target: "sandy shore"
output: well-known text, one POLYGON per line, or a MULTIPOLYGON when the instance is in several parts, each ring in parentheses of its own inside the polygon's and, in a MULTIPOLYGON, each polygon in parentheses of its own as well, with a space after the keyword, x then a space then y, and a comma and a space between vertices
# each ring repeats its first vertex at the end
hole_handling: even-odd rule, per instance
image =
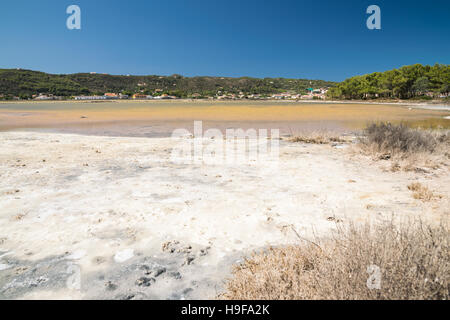
POLYGON ((102 137, 51 133, 5 132, 0 134, 2 145, 0 152, 0 299, 10 298, 79 299, 93 298, 106 299, 199 299, 214 298, 221 290, 232 265, 253 250, 299 242, 296 232, 306 239, 329 236, 338 223, 395 218, 420 217, 437 221, 448 217, 450 182, 447 166, 429 173, 388 172, 380 163, 374 164, 371 159, 353 153, 351 145, 310 145, 280 141, 279 160, 275 163, 260 162, 236 164, 182 164, 171 162, 171 151, 177 142, 169 138, 102 137), (412 198, 407 185, 418 180, 444 196, 428 204, 412 198))

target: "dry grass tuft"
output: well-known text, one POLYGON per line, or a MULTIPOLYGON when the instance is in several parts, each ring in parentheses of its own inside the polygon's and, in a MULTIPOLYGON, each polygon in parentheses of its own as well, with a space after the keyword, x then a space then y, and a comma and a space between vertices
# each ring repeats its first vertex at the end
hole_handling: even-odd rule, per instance
POLYGON ((234 267, 233 276, 226 285, 226 292, 218 297, 222 299, 240 300, 244 299, 259 300, 342 299, 426 299, 447 300, 449 296, 449 285, 450 265, 447 228, 443 226, 426 226, 418 222, 397 227, 390 223, 374 226, 368 224, 358 227, 354 225, 339 230, 335 238, 320 244, 320 247, 311 245, 301 245, 282 248, 272 248, 265 252, 257 253, 240 265, 234 267), (378 265, 380 273, 380 289, 369 289, 368 284, 376 285, 376 269, 378 265))
POLYGON ((328 132, 314 132, 310 133, 297 135, 293 137, 290 138, 289 141, 298 143, 317 144, 321 144, 342 143, 349 142, 349 141, 338 135, 328 132))
POLYGON ((408 184, 408 189, 413 192, 413 195, 414 199, 425 201, 430 201, 436 198, 440 198, 440 196, 435 194, 425 186, 424 186, 420 183, 413 183, 409 185, 408 184))

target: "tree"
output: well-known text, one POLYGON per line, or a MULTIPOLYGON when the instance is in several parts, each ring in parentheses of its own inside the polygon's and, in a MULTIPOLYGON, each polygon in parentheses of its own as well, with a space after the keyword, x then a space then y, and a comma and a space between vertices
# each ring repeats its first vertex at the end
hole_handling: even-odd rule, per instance
POLYGON ((414 82, 413 89, 416 95, 417 94, 422 95, 428 91, 430 87, 430 82, 428 78, 424 76, 419 78, 414 82))

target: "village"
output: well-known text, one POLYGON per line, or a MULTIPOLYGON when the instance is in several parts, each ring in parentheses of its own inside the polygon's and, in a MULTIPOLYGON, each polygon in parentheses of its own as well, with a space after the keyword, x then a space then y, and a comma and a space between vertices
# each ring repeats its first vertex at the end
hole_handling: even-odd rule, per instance
MULTIPOLYGON (((206 96, 199 93, 193 93, 186 98, 191 99, 225 100, 243 100, 247 99, 252 100, 321 100, 325 100, 329 88, 320 88, 316 89, 312 88, 307 88, 307 94, 301 94, 294 92, 285 92, 273 94, 248 94, 243 92, 235 93, 230 93, 219 91, 213 96, 206 96)), ((153 95, 150 95, 142 93, 136 93, 131 95, 119 93, 106 93, 103 95, 88 95, 67 97, 57 96, 50 94, 39 93, 32 96, 33 100, 43 101, 48 100, 80 100, 91 101, 95 100, 99 101, 104 100, 126 100, 130 99, 135 100, 157 100, 180 99, 179 97, 165 93, 164 94, 162 89, 156 89, 153 95)), ((20 100, 20 97, 15 97, 15 100, 20 100)))

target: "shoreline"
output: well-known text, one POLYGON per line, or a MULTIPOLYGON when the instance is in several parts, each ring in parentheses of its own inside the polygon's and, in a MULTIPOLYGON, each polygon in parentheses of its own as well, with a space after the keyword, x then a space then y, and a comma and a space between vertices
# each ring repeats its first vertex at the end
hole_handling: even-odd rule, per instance
POLYGON ((436 106, 445 108, 439 110, 450 110, 450 102, 435 100, 427 102, 422 102, 402 100, 371 101, 361 100, 289 100, 269 99, 255 100, 247 99, 225 100, 193 99, 174 99, 160 100, 156 99, 140 100, 124 99, 122 100, 118 99, 116 100, 98 100, 91 101, 69 100, 45 100, 41 101, 33 100, 16 101, 18 100, 4 101, 0 101, 0 105, 5 104, 52 104, 63 103, 90 104, 119 103, 168 103, 197 103, 201 104, 206 103, 216 104, 231 103, 265 103, 263 102, 282 104, 282 103, 291 104, 353 104, 376 105, 396 105, 403 106, 426 107, 434 107, 436 106))

